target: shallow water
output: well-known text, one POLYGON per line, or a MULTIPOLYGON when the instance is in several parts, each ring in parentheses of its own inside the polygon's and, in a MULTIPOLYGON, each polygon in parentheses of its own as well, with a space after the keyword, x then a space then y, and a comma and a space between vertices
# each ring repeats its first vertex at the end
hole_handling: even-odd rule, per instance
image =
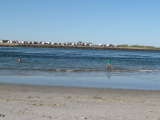
POLYGON ((160 55, 159 51, 131 51, 109 50, 92 50, 70 49, 65 49, 43 48, 12 48, 0 47, 0 82, 9 83, 31 84, 42 85, 53 85, 70 86, 89 87, 112 88, 142 89, 146 89, 159 90, 160 88, 160 55), (112 60, 113 70, 112 72, 106 72, 105 69, 107 61, 107 58, 109 58, 112 60), (22 62, 17 62, 18 57, 22 59, 22 62))

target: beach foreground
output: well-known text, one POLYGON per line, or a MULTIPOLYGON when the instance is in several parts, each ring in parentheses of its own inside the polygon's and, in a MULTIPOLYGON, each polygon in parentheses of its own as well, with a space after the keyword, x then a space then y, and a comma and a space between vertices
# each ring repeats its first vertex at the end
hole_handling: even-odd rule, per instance
POLYGON ((34 86, 24 85, 12 85, 0 84, 0 120, 160 120, 160 91, 151 91, 133 90, 107 89, 85 88, 63 87, 34 86))

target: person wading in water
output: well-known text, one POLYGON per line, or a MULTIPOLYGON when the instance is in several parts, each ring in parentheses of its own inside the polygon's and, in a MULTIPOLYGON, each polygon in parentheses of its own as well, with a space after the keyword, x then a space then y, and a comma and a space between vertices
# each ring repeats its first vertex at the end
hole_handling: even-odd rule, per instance
POLYGON ((112 70, 112 62, 111 58, 109 58, 107 59, 106 70, 109 72, 113 71, 112 70))
POLYGON ((21 57, 17 59, 17 62, 20 63, 22 62, 22 58, 21 57))

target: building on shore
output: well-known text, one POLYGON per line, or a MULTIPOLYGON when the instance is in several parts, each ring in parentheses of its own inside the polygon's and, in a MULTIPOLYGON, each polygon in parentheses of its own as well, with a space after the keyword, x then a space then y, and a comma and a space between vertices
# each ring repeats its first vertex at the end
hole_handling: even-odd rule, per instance
POLYGON ((3 44, 5 45, 6 43, 7 45, 10 44, 12 46, 16 45, 31 46, 44 47, 42 46, 47 47, 86 47, 93 48, 91 47, 96 48, 112 48, 116 46, 112 44, 94 44, 90 42, 84 42, 80 41, 76 42, 63 42, 65 43, 58 42, 60 43, 56 42, 52 42, 38 41, 25 41, 27 40, 23 41, 25 40, 18 41, 20 40, 0 40, 0 44, 2 45, 3 44))

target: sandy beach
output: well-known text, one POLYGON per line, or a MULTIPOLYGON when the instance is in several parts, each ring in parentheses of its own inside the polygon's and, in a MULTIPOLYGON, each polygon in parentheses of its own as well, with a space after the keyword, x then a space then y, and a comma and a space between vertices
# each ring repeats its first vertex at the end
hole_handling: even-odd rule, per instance
POLYGON ((131 90, 109 89, 85 88, 63 87, 36 86, 26 85, 14 85, 0 84, 0 120, 160 120, 160 91, 153 91, 131 90))

